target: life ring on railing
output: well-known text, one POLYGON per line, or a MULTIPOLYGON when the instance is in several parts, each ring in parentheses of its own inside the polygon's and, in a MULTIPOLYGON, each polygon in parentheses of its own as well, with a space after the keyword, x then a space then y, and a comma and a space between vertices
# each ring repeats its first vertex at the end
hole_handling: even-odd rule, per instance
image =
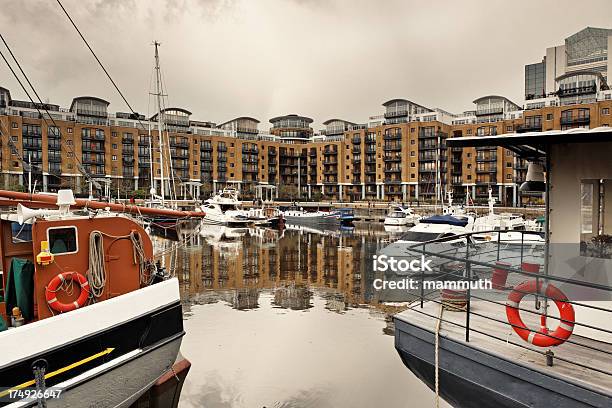
POLYGON ((63 274, 61 273, 54 277, 49 283, 46 288, 45 294, 48 305, 54 310, 60 312, 68 312, 84 306, 89 298, 90 288, 88 281, 82 274, 75 272, 69 272, 63 274), (80 286, 80 294, 76 301, 69 303, 62 303, 57 298, 56 293, 61 284, 68 280, 70 280, 78 282, 80 286))
POLYGON ((522 283, 515 287, 513 291, 509 294, 506 305, 506 315, 515 332, 524 340, 538 347, 548 347, 560 345, 570 337, 574 328, 575 314, 572 304, 568 302, 567 296, 559 289, 553 285, 544 283, 541 281, 531 280, 522 283), (559 326, 554 331, 550 332, 546 329, 545 320, 545 315, 541 316, 542 324, 540 331, 535 331, 528 328, 522 320, 520 314, 518 307, 523 297, 528 294, 537 294, 543 295, 554 301, 559 310, 560 316, 559 326))

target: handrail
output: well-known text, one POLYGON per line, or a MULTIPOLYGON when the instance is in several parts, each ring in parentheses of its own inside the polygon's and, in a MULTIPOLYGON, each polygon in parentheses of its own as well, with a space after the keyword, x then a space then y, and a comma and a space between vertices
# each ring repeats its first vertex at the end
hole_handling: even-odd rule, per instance
MULTIPOLYGON (((413 244, 406 249, 408 253, 438 258, 439 262, 432 266, 434 273, 430 272, 426 276, 424 270, 414 276, 421 281, 420 290, 415 293, 417 304, 411 306, 410 309, 465 329, 465 341, 470 342, 470 332, 479 333, 545 355, 546 353, 527 345, 508 341, 476 329, 470 326, 470 319, 475 316, 511 327, 529 331, 556 340, 562 340, 569 344, 601 353, 610 356, 612 352, 572 338, 563 339, 536 328, 532 329, 514 324, 500 317, 474 310, 471 303, 473 299, 492 303, 505 308, 507 302, 474 293, 468 284, 466 289, 465 308, 466 317, 464 324, 446 320, 417 309, 418 304, 422 309, 426 301, 442 305, 443 301, 438 296, 439 290, 425 290, 424 280, 440 280, 451 275, 458 280, 472 282, 476 279, 473 268, 496 269, 542 281, 554 281, 570 285, 603 291, 608 293, 612 292, 612 286, 553 275, 537 274, 519 269, 515 266, 497 263, 501 259, 507 260, 507 257, 500 257, 500 248, 510 243, 502 238, 504 232, 521 233, 521 241, 513 238, 511 244, 521 245, 520 255, 518 252, 511 259, 522 262, 534 255, 524 253, 524 246, 531 243, 525 240, 526 235, 539 234, 534 231, 510 231, 488 230, 460 234, 413 244), (465 246, 460 247, 454 246, 450 249, 435 252, 427 246, 450 242, 462 242, 465 246), (472 237, 498 233, 496 240, 476 243, 472 237), (491 261, 472 258, 477 257, 490 257, 491 261), (451 270, 445 269, 450 265, 454 266, 451 270), (442 272, 436 275, 436 271, 442 272)), ((587 323, 569 321, 561 317, 548 314, 548 310, 545 306, 542 311, 525 308, 518 305, 517 310, 546 318, 550 318, 560 322, 571 323, 599 333, 612 334, 612 328, 600 327, 587 323)), ((559 352, 553 357, 558 360, 607 375, 612 377, 612 372, 604 368, 575 361, 559 352)), ((560 300, 545 294, 527 292, 511 287, 498 288, 497 294, 509 291, 517 291, 523 294, 535 295, 536 300, 560 300)), ((566 303, 607 313, 612 313, 612 309, 577 301, 562 300, 566 303)), ((582 335, 583 338, 601 342, 594 337, 582 335)))

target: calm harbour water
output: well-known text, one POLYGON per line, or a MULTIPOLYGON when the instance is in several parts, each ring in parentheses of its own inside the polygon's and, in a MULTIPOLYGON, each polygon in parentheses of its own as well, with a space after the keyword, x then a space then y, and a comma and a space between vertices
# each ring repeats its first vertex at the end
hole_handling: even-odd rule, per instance
POLYGON ((345 231, 325 231, 305 229, 286 229, 282 232, 261 229, 235 230, 219 227, 206 228, 206 236, 190 235, 188 244, 177 246, 167 241, 156 242, 167 248, 164 263, 179 276, 184 307, 186 333, 181 351, 193 364, 183 389, 180 407, 230 408, 349 407, 434 407, 434 394, 404 366, 394 348, 392 331, 387 317, 394 309, 379 305, 372 287, 371 259, 373 254, 394 237, 379 226, 345 231))

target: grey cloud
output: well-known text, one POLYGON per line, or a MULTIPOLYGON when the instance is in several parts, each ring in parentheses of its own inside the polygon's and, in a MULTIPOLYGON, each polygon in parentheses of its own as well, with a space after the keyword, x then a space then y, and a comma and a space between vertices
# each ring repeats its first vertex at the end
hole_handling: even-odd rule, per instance
MULTIPOLYGON (((327 118, 340 117, 359 122, 382 111, 381 103, 395 97, 405 97, 423 105, 458 112, 471 108, 471 101, 484 94, 502 94, 520 103, 523 89, 523 65, 541 60, 547 46, 559 45, 565 37, 588 25, 609 27, 612 2, 593 0, 568 20, 565 11, 573 1, 516 1, 510 6, 504 1, 420 2, 415 1, 317 0, 210 0, 90 1, 62 0, 132 104, 138 111, 146 113, 153 56, 151 40, 161 41, 161 61, 169 94, 169 104, 189 108, 195 119, 220 121, 247 114, 259 118, 264 129, 270 117, 293 112, 314 117, 317 129, 327 118)), ((112 112, 127 110, 55 2, 50 0, 2 0, 0 27, 42 94, 65 107, 75 95, 92 94, 110 100, 112 112)), ((7 86, 16 98, 26 99, 5 66, 0 63, 0 86, 7 86)))

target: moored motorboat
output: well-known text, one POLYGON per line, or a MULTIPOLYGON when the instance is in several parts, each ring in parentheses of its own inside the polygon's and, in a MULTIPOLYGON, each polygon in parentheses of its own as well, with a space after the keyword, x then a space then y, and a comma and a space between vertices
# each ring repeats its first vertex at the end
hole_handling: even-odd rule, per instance
POLYGON ((410 207, 403 206, 399 205, 391 206, 384 220, 384 225, 389 226, 410 226, 414 225, 418 222, 421 217, 415 214, 410 207))

